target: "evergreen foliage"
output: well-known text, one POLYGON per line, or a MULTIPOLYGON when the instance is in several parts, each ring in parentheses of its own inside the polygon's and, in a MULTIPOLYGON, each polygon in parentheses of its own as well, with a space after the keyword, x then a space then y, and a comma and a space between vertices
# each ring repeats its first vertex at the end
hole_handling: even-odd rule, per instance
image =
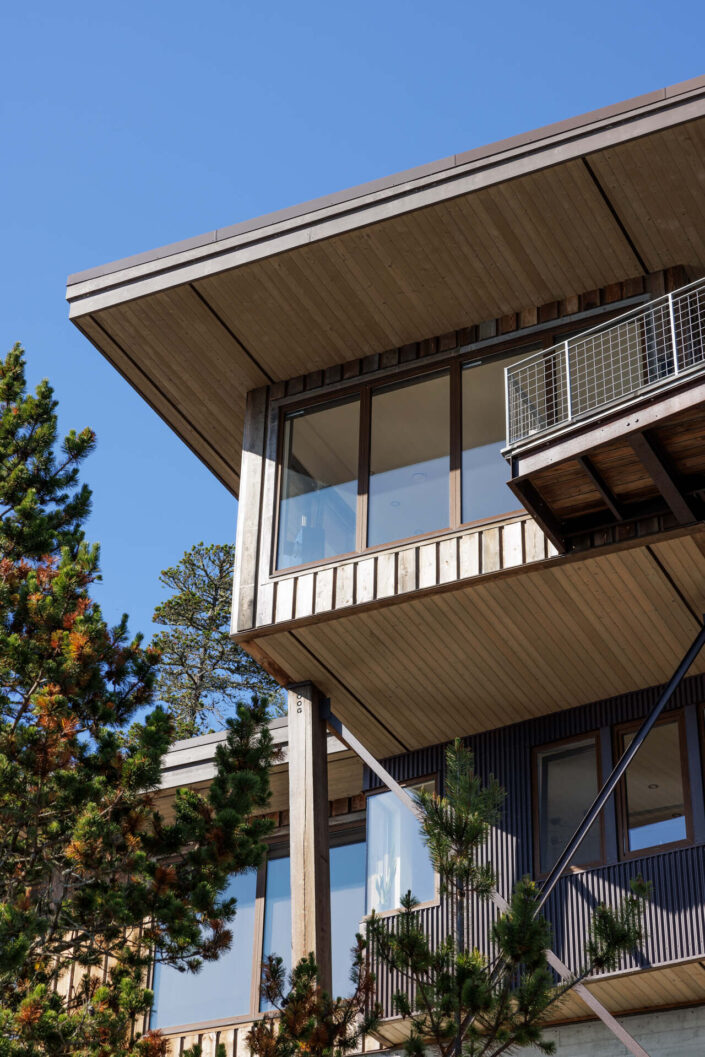
POLYGON ((358 934, 353 952, 353 962, 350 975, 353 993, 347 998, 333 998, 319 986, 317 965, 312 954, 302 959, 295 967, 288 982, 281 957, 269 956, 263 966, 262 996, 279 1012, 278 1022, 267 1017, 253 1025, 246 1039, 254 1057, 292 1057, 304 1053, 313 1057, 340 1057, 360 1049, 361 1039, 377 1027, 382 1010, 374 1000, 374 977, 370 970, 366 953, 368 943, 358 934))
POLYGON ((206 796, 190 789, 177 792, 168 818, 160 814, 156 792, 163 757, 173 738, 173 721, 158 707, 140 723, 127 724, 150 702, 159 654, 128 635, 126 616, 114 629, 107 626, 89 591, 99 577, 99 549, 85 542, 83 524, 90 508, 90 491, 77 483, 79 465, 95 445, 93 432, 71 433, 58 445, 56 403, 46 380, 31 395, 26 390, 22 349, 16 345, 0 365, 0 1057, 160 1057, 166 1046, 158 1033, 135 1034, 135 1021, 149 1010, 153 995, 143 986, 152 956, 184 970, 197 970, 203 959, 213 959, 229 944, 234 902, 222 897, 230 874, 260 864, 271 822, 251 814, 268 802, 268 770, 274 755, 263 701, 239 706, 217 751, 215 780, 206 796))
POLYGON ((485 787, 475 772, 472 755, 458 739, 447 749, 445 797, 422 789, 414 795, 422 813, 422 827, 429 854, 440 879, 442 893, 451 906, 452 931, 435 947, 424 934, 416 901, 410 892, 403 898, 401 913, 394 919, 373 914, 368 922, 368 938, 380 961, 405 983, 394 998, 397 1011, 411 1024, 406 1050, 410 1057, 421 1057, 429 1043, 435 1044, 441 1057, 492 1057, 530 1045, 549 1055, 555 1046, 542 1035, 548 1011, 568 990, 593 971, 614 968, 621 954, 634 949, 641 940, 642 905, 649 889, 642 881, 633 882, 632 891, 615 910, 601 904, 593 913, 583 966, 571 979, 558 983, 547 962, 546 951, 551 945, 551 927, 536 911, 539 892, 533 881, 524 878, 514 888, 506 911, 498 913, 491 929, 491 953, 485 953, 471 943, 473 932, 469 912, 474 900, 487 900, 495 887, 495 875, 487 856, 487 840, 490 827, 498 822, 504 793, 492 777, 485 787))
POLYGON ((232 714, 238 702, 248 699, 251 693, 270 697, 270 711, 278 716, 286 713, 283 694, 275 680, 264 671, 244 649, 232 641, 229 637, 235 551, 234 545, 199 543, 186 552, 176 566, 165 569, 160 576, 161 584, 171 592, 170 597, 156 608, 153 621, 166 629, 155 634, 152 645, 162 654, 157 684, 157 695, 174 718, 177 738, 189 738, 205 732, 214 719, 221 727, 226 716, 232 714))

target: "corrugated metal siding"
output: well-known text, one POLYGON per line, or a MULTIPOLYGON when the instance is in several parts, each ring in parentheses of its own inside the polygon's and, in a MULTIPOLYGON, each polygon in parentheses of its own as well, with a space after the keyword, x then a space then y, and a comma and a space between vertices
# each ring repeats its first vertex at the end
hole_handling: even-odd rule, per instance
MULTIPOLYGON (((600 901, 614 904, 629 888, 630 879, 640 874, 653 884, 653 898, 647 913, 645 945, 638 958, 624 957, 620 970, 644 968, 705 955, 705 848, 703 844, 578 872, 562 878, 546 907, 546 915, 553 927, 555 952, 572 968, 580 967, 590 914, 600 901)), ((484 779, 494 773, 508 794, 501 825, 492 829, 488 852, 496 870, 499 890, 507 897, 514 883, 525 874, 533 874, 533 861, 531 749, 536 746, 644 717, 656 702, 662 687, 653 687, 466 738, 475 755, 476 767, 484 779)), ((384 765, 399 782, 438 773, 443 786, 443 744, 384 760, 384 765)), ((472 943, 487 951, 494 907, 473 900, 470 911, 472 943)), ((669 706, 668 712, 705 701, 705 675, 686 678, 669 706)), ((447 934, 449 907, 442 905, 421 910, 425 929, 434 941, 447 934)), ((392 995, 403 983, 378 970, 378 987, 386 1015, 392 1015, 392 995)), ((380 780, 365 768, 365 789, 380 788, 380 780)), ((615 811, 612 803, 606 810, 615 811)))

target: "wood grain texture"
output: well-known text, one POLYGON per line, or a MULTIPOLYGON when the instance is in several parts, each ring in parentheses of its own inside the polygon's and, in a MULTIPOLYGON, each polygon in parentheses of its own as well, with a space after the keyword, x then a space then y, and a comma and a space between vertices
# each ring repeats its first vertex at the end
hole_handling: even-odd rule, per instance
MULTIPOLYGON (((579 558, 540 561, 486 575, 479 574, 435 590, 398 596, 393 604, 346 607, 318 623, 310 621, 290 631, 271 629, 255 641, 294 679, 312 678, 332 700, 335 713, 375 752, 392 753, 402 744, 417 747, 461 734, 485 730, 667 680, 693 634, 697 614, 705 612, 705 533, 695 531, 664 538, 656 534, 646 546, 635 539, 615 550, 591 550, 579 558)), ((705 657, 699 658, 693 671, 705 670, 705 657)), ((517 540, 499 550, 512 554, 517 540)))
POLYGON ((327 736, 325 723, 320 716, 318 689, 310 682, 293 685, 288 692, 290 848, 291 876, 297 881, 291 887, 292 945, 292 966, 312 952, 317 962, 320 984, 327 992, 331 990, 331 948, 330 881, 328 830, 327 736))

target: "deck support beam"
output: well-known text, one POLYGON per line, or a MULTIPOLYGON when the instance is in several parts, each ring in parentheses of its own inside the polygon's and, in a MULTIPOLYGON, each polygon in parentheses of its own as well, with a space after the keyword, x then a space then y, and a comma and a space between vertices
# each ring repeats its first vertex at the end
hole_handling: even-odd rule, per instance
MULTIPOLYGON (((422 816, 421 810, 410 795, 332 712, 329 701, 321 701, 321 716, 328 727, 340 741, 357 754, 360 758, 390 791, 420 820, 422 816)), ((576 983, 572 989, 634 1057, 650 1057, 647 1052, 600 1002, 584 983, 576 983)), ((570 978, 574 975, 568 967, 551 949, 546 952, 547 960, 562 981, 570 978)), ((492 900, 501 912, 508 910, 508 902, 495 888, 491 895, 492 900)))
POLYGON ((312 952, 317 962, 321 987, 330 993, 332 985, 331 964, 330 876, 328 827, 329 821, 326 724, 320 710, 320 693, 312 682, 288 685, 289 788, 292 938, 292 966, 312 952))
POLYGON ((679 486, 678 482, 664 455, 658 450, 658 446, 647 432, 638 432, 630 436, 629 441, 634 452, 648 473, 679 524, 688 524, 698 520, 697 515, 690 502, 679 486))

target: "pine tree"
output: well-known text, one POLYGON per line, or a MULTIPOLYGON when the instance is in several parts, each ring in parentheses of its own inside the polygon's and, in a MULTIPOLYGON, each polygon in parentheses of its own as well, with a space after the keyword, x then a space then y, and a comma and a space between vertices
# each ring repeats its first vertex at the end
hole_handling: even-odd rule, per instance
POLYGON ((370 970, 366 940, 359 934, 352 952, 353 958, 350 976, 352 990, 350 996, 333 998, 318 984, 318 968, 312 954, 300 960, 288 980, 281 957, 269 956, 263 966, 262 996, 278 1013, 277 1022, 269 1016, 254 1024, 247 1036, 248 1045, 254 1057, 296 1057, 297 1053, 310 1057, 342 1057, 354 1051, 359 1053, 361 1040, 377 1027, 382 1009, 374 999, 374 976, 370 970))
POLYGON ((499 821, 504 793, 493 778, 485 786, 474 771, 473 756, 458 740, 447 749, 445 796, 422 790, 414 793, 422 815, 422 829, 431 860, 440 878, 441 893, 451 906, 452 931, 435 947, 422 929, 416 901, 410 892, 402 899, 402 910, 395 920, 372 915, 368 923, 368 938, 380 962, 404 981, 404 988, 394 996, 396 1010, 411 1024, 406 1050, 410 1057, 421 1057, 430 1042, 436 1046, 441 1057, 491 1057, 531 1045, 550 1055, 555 1046, 542 1035, 548 1010, 572 987, 591 972, 615 967, 621 954, 634 949, 640 941, 643 902, 649 893, 642 881, 633 882, 632 891, 615 910, 601 904, 593 914, 582 967, 570 980, 557 983, 545 957, 552 940, 549 922, 536 913, 538 889, 529 878, 515 885, 508 910, 498 914, 491 929, 491 951, 482 951, 468 941, 473 932, 468 910, 474 900, 488 900, 495 886, 494 872, 487 858, 487 840, 491 826, 499 821))
POLYGON ((143 984, 152 957, 191 971, 229 945, 234 902, 223 897, 229 874, 259 864, 271 823, 252 812, 266 807, 272 749, 263 702, 240 705, 217 752, 216 776, 207 794, 178 790, 168 820, 159 813, 155 796, 163 757, 173 738, 172 720, 161 707, 130 727, 136 712, 150 703, 159 653, 128 637, 126 616, 114 629, 107 626, 89 591, 99 577, 99 549, 85 542, 83 525, 90 509, 90 491, 78 483, 79 466, 96 444, 92 431, 73 432, 57 444, 56 402, 46 380, 30 395, 26 390, 22 349, 16 345, 0 366, 0 1057, 160 1057, 166 1045, 157 1033, 135 1034, 135 1019, 148 1011, 153 997, 143 984))
POLYGON ((186 552, 176 566, 164 570, 160 577, 161 584, 172 593, 168 599, 156 608, 153 621, 167 629, 154 635, 153 646, 160 652, 162 660, 157 685, 157 695, 174 718, 177 737, 186 738, 206 732, 213 721, 221 725, 237 704, 253 693, 270 698, 270 711, 278 716, 286 713, 282 691, 276 682, 229 636, 235 550, 233 545, 199 543, 186 552))

